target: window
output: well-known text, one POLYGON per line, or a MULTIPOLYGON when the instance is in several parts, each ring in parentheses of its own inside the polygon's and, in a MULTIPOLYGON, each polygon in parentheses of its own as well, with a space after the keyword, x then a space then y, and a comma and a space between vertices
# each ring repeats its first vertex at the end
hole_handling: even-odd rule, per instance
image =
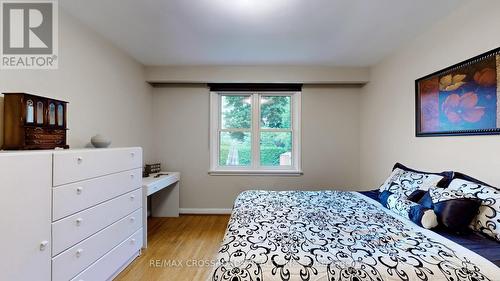
POLYGON ((26 105, 26 123, 34 123, 34 104, 32 100, 27 100, 26 105))
POLYGON ((210 170, 211 174, 301 174, 300 159, 300 92, 246 92, 211 91, 211 117, 210 144, 211 165, 210 170))
POLYGON ((44 106, 43 102, 39 101, 37 103, 37 110, 36 108, 37 116, 37 124, 43 124, 44 122, 44 106))
POLYGON ((64 122, 64 108, 62 104, 59 104, 57 107, 57 125, 62 127, 64 122))
POLYGON ((55 105, 54 103, 50 103, 49 106, 49 124, 51 125, 55 125, 56 123, 56 110, 55 105))

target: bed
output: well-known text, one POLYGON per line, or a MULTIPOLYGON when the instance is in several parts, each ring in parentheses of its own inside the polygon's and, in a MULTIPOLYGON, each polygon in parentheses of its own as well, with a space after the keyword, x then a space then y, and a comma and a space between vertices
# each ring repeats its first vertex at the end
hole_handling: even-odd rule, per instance
POLYGON ((333 191, 255 191, 245 191, 238 196, 213 270, 208 280, 215 281, 223 280, 238 281, 248 280, 259 281, 290 280, 330 281, 347 280, 357 281, 372 280, 446 280, 450 281, 467 280, 499 280, 500 270, 493 262, 437 233, 420 227, 412 222, 389 211, 371 197, 355 192, 333 191))

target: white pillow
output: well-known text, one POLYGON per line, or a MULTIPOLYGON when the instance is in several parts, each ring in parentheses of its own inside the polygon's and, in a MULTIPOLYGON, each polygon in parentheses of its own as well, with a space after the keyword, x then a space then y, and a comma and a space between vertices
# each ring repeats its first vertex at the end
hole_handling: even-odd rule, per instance
POLYGON ((468 198, 476 198, 481 199, 481 206, 477 215, 472 221, 470 226, 473 230, 481 232, 496 239, 496 240, 500 241, 500 191, 493 187, 476 183, 461 179, 453 179, 447 188, 443 191, 437 199, 437 194, 430 194, 433 201, 442 201, 450 199, 463 197, 468 198))
POLYGON ((431 187, 435 187, 444 177, 440 175, 431 174, 423 173, 418 173, 397 168, 393 170, 393 171, 389 177, 379 189, 381 193, 382 192, 387 190, 393 193, 403 193, 406 197, 416 190, 420 189, 426 191, 431 187))

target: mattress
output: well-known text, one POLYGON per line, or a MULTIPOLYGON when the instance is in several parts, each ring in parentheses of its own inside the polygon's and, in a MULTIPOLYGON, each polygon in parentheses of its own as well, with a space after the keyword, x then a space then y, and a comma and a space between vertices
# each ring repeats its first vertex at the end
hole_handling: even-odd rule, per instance
POLYGON ((265 191, 246 191, 238 196, 213 270, 208 280, 256 280, 263 281, 286 280, 334 281, 343 280, 498 280, 499 268, 489 260, 431 231, 422 228, 382 207, 377 201, 355 192, 331 191, 287 191, 283 192, 265 191))

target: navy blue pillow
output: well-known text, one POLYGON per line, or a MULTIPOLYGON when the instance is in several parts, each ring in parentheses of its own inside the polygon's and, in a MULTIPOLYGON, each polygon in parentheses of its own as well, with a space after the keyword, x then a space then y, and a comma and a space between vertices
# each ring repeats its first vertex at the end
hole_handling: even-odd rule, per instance
POLYGON ((431 172, 427 172, 416 170, 409 168, 398 162, 393 167, 393 171, 397 168, 399 168, 403 170, 408 171, 425 174, 430 174, 443 176, 443 179, 437 183, 437 186, 443 188, 447 187, 453 178, 453 174, 455 174, 451 171, 447 171, 439 173, 431 172))
POLYGON ((382 205, 387 208, 388 208, 387 203, 388 198, 394 193, 391 192, 386 190, 380 193, 379 194, 379 200, 382 205))
POLYGON ((476 216, 480 206, 481 206, 481 200, 473 198, 460 198, 456 199, 452 199, 440 202, 433 204, 433 208, 435 213, 436 213, 439 224, 445 226, 447 230, 455 233, 463 233, 469 231, 469 225, 474 217, 476 216))
POLYGON ((426 208, 432 209, 433 208, 433 204, 431 196, 429 191, 426 191, 419 201, 418 202, 418 203, 426 208))
POLYGON ((426 211, 430 209, 431 208, 426 208, 421 205, 416 205, 411 207, 408 215, 411 221, 420 226, 424 226, 422 224, 422 219, 426 211))
POLYGON ((421 190, 416 190, 410 194, 407 198, 409 200, 413 202, 418 203, 420 199, 424 196, 427 191, 421 190))

